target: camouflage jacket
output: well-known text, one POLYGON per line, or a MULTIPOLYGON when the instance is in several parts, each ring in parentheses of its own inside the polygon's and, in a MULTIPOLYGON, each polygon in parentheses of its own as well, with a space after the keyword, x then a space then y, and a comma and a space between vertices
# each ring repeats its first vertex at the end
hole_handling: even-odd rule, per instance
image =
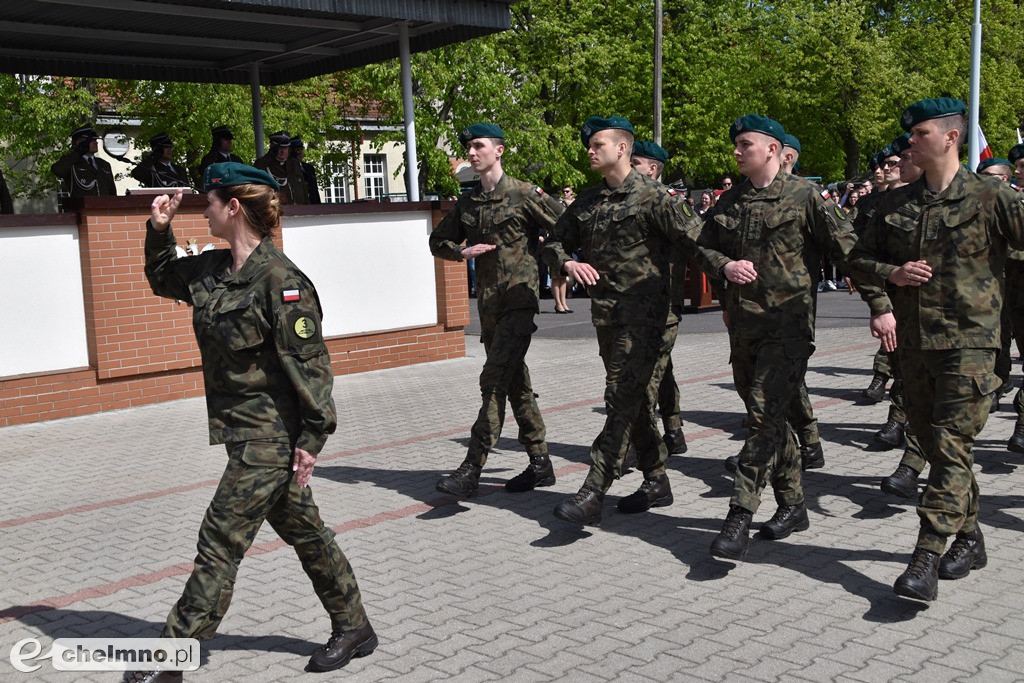
POLYGON ((860 235, 868 221, 874 214, 876 208, 881 200, 885 196, 886 190, 875 190, 859 200, 857 203, 857 211, 855 216, 851 216, 850 219, 855 233, 860 235))
POLYGON ((897 322, 898 344, 905 349, 940 350, 963 348, 1000 348, 1000 313, 1003 298, 1002 283, 1008 245, 1024 249, 1024 197, 1002 182, 979 176, 961 168, 945 191, 935 194, 926 189, 925 178, 887 193, 854 250, 854 255, 877 259, 876 273, 884 279, 908 261, 925 260, 932 268, 932 278, 921 286, 890 286, 864 297, 875 314, 893 309, 897 322))
MULTIPOLYGON (((598 325, 638 325, 663 327, 673 321, 670 317, 673 259, 680 255, 671 248, 676 243, 685 252, 694 253, 701 267, 711 272, 718 272, 728 260, 720 254, 696 249, 695 240, 700 228, 700 219, 686 203, 677 199, 667 187, 631 170, 620 186, 611 189, 605 181, 582 192, 556 223, 541 252, 552 272, 559 273, 574 251, 582 250, 587 263, 596 269, 601 279, 589 288, 593 324, 598 325)), ((674 266, 679 274, 685 270, 685 262, 674 266)))
POLYGON ((564 209, 558 201, 546 194, 538 187, 503 175, 492 192, 484 192, 479 184, 459 197, 455 206, 434 229, 429 237, 429 248, 433 255, 447 260, 462 261, 462 242, 468 240, 473 243, 497 245, 496 249, 475 258, 477 284, 477 302, 481 315, 497 313, 504 310, 525 309, 539 310, 538 275, 537 261, 531 250, 541 233, 548 232, 564 209))
POLYGON ((821 188, 802 178, 780 171, 770 185, 759 190, 747 180, 722 194, 713 208, 707 213, 698 244, 719 251, 732 259, 752 261, 758 279, 743 285, 728 282, 721 302, 728 313, 730 332, 741 338, 758 339, 814 339, 814 330, 817 286, 820 278, 823 251, 834 262, 851 269, 848 257, 856 239, 846 214, 821 188))
POLYGON ((267 171, 274 177, 280 186, 279 195, 282 204, 309 204, 309 194, 304 175, 298 160, 290 157, 284 163, 277 161, 276 156, 269 152, 255 162, 254 167, 267 171))
POLYGON ((193 257, 177 258, 171 227, 160 233, 147 224, 145 273, 155 294, 184 301, 193 305, 193 326, 202 357, 211 444, 288 436, 297 447, 318 454, 337 425, 335 407, 331 394, 333 379, 329 356, 321 334, 321 310, 316 290, 303 273, 265 237, 238 271, 231 273, 232 257, 229 249, 210 250, 193 257))

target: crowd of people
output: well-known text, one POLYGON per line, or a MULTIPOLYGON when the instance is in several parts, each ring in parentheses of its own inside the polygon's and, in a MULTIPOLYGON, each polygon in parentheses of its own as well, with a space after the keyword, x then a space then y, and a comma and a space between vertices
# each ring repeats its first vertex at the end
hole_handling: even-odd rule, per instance
MULTIPOLYGON (((939 579, 959 579, 987 565, 971 448, 1000 392, 1008 387, 1009 333, 1024 318, 1018 279, 1024 271, 1024 197, 1009 182, 1011 173, 1024 174, 1024 144, 973 172, 960 165, 967 109, 959 99, 939 98, 914 102, 898 120, 905 132, 877 155, 883 177, 849 207, 840 205, 829 190, 792 173, 800 148, 779 122, 754 113, 738 118, 728 131, 741 177, 729 179, 702 214, 682 194, 658 181, 669 155, 656 143, 635 140, 632 123, 620 116, 587 118, 580 140, 601 182, 560 200, 504 173, 505 135, 499 125, 481 121, 458 135, 478 179, 429 234, 429 251, 441 259, 476 262, 477 301, 486 356, 479 380, 481 403, 463 462, 436 482, 436 490, 462 499, 477 496, 482 470, 501 433, 508 402, 529 462, 504 487, 521 494, 556 483, 543 415, 525 362, 540 305, 537 249, 550 272, 586 285, 605 377, 605 423, 590 447, 590 468, 578 491, 555 506, 553 516, 574 525, 600 525, 605 496, 633 458, 644 479, 637 490, 617 501, 619 513, 636 514, 675 503, 666 467, 669 454, 686 452, 670 355, 677 338, 684 270, 696 267, 714 282, 728 335, 735 388, 745 405, 747 434, 740 452, 723 463, 734 475, 732 496, 709 554, 732 561, 743 560, 764 489, 770 485, 778 507, 758 531, 766 539, 781 539, 810 528, 801 472, 825 466, 825 458, 804 379, 814 348, 816 298, 825 255, 843 272, 870 312, 869 326, 896 381, 889 394, 907 446, 896 472, 881 483, 883 490, 917 500, 920 528, 909 565, 892 586, 899 596, 926 601, 937 599, 939 579)), ((320 518, 308 487, 317 455, 336 426, 330 362, 321 332, 319 302, 312 282, 274 246, 270 234, 279 227, 283 187, 270 171, 219 160, 204 173, 210 228, 231 247, 178 258, 171 224, 182 195, 156 197, 146 232, 146 275, 155 294, 192 303, 195 330, 202 353, 212 443, 225 443, 229 463, 200 530, 195 569, 163 629, 166 637, 211 637, 227 610, 238 566, 264 519, 296 551, 332 621, 332 635, 306 665, 312 672, 336 669, 377 647, 351 567, 320 518)), ((125 674, 133 681, 181 680, 172 672, 150 671, 125 674)), ((1024 451, 1023 416, 1008 447, 1024 451)))

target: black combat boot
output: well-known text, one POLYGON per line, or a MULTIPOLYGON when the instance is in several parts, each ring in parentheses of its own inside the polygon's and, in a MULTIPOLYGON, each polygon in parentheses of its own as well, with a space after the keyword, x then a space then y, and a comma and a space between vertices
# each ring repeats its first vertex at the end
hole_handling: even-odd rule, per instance
POLYGON ((885 397, 886 387, 889 378, 881 374, 876 373, 868 386, 862 393, 863 398, 873 403, 878 403, 885 397))
POLYGON ((739 461, 739 455, 734 455, 726 458, 724 462, 724 466, 727 471, 734 474, 737 472, 739 461))
POLYGON ((1024 421, 1018 421, 1015 426, 1014 432, 1008 441, 1007 448, 1010 451, 1018 453, 1024 453, 1024 421))
POLYGON ((326 644, 317 649, 310 658, 305 670, 309 672, 323 672, 332 671, 343 667, 354 657, 363 657, 372 653, 378 647, 378 638, 368 621, 354 630, 346 631, 334 631, 326 644))
POLYGON ((749 531, 753 513, 736 505, 731 505, 723 526, 722 530, 712 543, 710 550, 712 556, 726 559, 741 560, 746 553, 749 541, 749 531))
POLYGON ((478 492, 479 480, 482 467, 467 460, 451 473, 442 476, 438 481, 435 487, 437 491, 461 498, 471 498, 476 496, 478 492))
POLYGON ((183 680, 183 674, 179 671, 126 671, 123 676, 122 683, 181 683, 183 680))
POLYGON ((552 464, 547 454, 530 455, 530 463, 523 472, 509 480, 505 485, 506 490, 510 492, 522 492, 529 491, 537 487, 545 487, 553 485, 556 481, 552 464))
POLYGON ((785 538, 795 531, 801 531, 809 529, 809 521, 805 504, 794 506, 780 506, 770 520, 761 525, 761 535, 769 539, 777 540, 785 538))
POLYGON ((938 576, 943 579, 958 579, 966 577, 972 569, 979 569, 987 566, 987 557, 983 535, 979 527, 968 533, 962 532, 958 533, 954 541, 944 555, 940 559, 938 567, 938 576))
POLYGON ((901 596, 918 600, 931 601, 937 599, 938 589, 938 567, 940 556, 936 553, 923 548, 915 548, 910 562, 907 569, 895 582, 893 588, 895 593, 901 596))
POLYGON ((644 512, 653 507, 661 507, 671 505, 674 500, 667 475, 662 475, 652 478, 645 478, 637 491, 632 494, 621 499, 617 506, 619 511, 628 514, 644 512))
POLYGON ((897 448, 903 443, 905 426, 895 420, 890 418, 873 436, 874 442, 885 446, 889 449, 897 448))
POLYGON ((682 427, 675 430, 667 432, 663 437, 670 454, 681 454, 686 453, 688 449, 682 427))
POLYGON ((883 479, 881 483, 881 490, 887 493, 910 499, 917 497, 918 493, 918 477, 919 473, 912 468, 904 464, 900 464, 893 474, 883 479))
POLYGON ((598 525, 601 520, 604 493, 585 484, 578 492, 569 499, 558 504, 554 510, 554 516, 568 522, 584 525, 598 525))
POLYGON ((821 444, 819 443, 802 445, 800 448, 801 462, 801 467, 803 471, 814 469, 818 469, 824 467, 825 461, 821 444))

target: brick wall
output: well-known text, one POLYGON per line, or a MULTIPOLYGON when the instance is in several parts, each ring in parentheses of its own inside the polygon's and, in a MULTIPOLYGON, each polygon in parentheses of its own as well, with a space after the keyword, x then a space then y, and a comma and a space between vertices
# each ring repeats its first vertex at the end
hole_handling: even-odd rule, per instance
MULTIPOLYGON (((85 311, 90 367, 0 379, 0 427, 116 409, 202 395, 203 387, 199 354, 192 331, 190 306, 153 296, 144 275, 144 225, 149 213, 147 199, 105 198, 92 201, 80 212, 79 229, 82 258, 85 311)), ((465 355, 464 327, 469 323, 468 295, 464 264, 435 260, 439 322, 433 326, 328 339, 333 369, 338 375, 460 357, 465 355)), ((206 204, 205 196, 186 197, 173 224, 180 246, 193 236, 201 247, 210 242, 225 246, 210 236, 202 213, 206 204)), ((442 209, 434 207, 434 224, 444 215, 442 209)))

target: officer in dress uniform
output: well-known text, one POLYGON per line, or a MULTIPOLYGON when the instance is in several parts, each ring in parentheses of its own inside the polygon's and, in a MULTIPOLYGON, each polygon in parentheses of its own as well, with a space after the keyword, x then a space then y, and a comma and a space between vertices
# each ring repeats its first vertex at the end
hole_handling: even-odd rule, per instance
POLYGON ((290 149, 291 157, 299 162, 308 192, 308 200, 302 203, 315 204, 322 204, 322 202, 317 181, 315 169, 312 164, 304 162, 305 145, 300 136, 293 136, 290 141, 290 149))
POLYGON ((201 181, 206 168, 211 164, 228 162, 245 163, 241 158, 233 153, 233 134, 230 128, 224 124, 213 128, 211 132, 212 136, 211 150, 201 159, 197 174, 197 181, 201 181))
POLYGON ((131 171, 131 175, 144 187, 192 187, 192 182, 188 177, 184 166, 173 164, 173 142, 167 133, 162 132, 149 139, 151 154, 142 161, 131 171))
POLYGON ((271 144, 268 152, 255 162, 255 167, 267 171, 273 176, 280 186, 279 195, 282 204, 300 204, 307 203, 308 195, 306 184, 299 161, 291 157, 290 151, 291 137, 287 131, 281 130, 271 135, 269 139, 271 144))
POLYGON ((62 181, 64 192, 71 197, 96 196, 113 196, 117 194, 112 170, 108 162, 96 156, 99 144, 99 136, 91 125, 84 125, 71 133, 72 148, 51 166, 51 172, 62 181))

